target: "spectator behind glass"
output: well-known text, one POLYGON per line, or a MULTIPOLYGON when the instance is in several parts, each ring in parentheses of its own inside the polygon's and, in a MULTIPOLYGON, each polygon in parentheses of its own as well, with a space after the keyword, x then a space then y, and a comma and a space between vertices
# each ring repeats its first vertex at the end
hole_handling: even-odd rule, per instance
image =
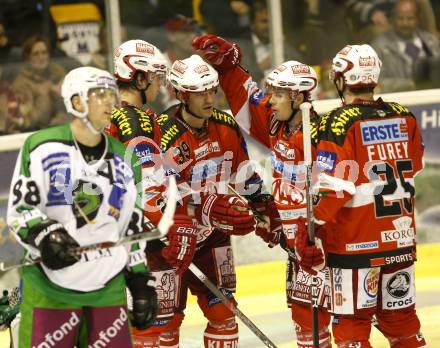
POLYGON ((204 26, 206 26, 208 32, 224 37, 232 38, 245 37, 249 37, 249 18, 248 20, 249 4, 252 1, 239 1, 235 0, 233 1, 223 0, 219 1, 201 0, 198 7, 204 26))
MULTIPOLYGON (((390 29, 391 25, 390 20, 394 6, 398 0, 347 0, 345 3, 348 17, 353 28, 355 41, 360 42, 370 42, 390 29)), ((419 11, 420 20, 419 22, 420 28, 437 35, 437 31, 436 20, 434 14, 433 7, 430 0, 416 0, 419 11)))
MULTIPOLYGON (((194 38, 202 32, 196 21, 193 19, 180 14, 179 13, 165 23, 165 30, 167 42, 166 47, 164 51, 164 55, 168 62, 169 68, 175 60, 181 60, 186 58, 193 54, 191 43, 194 38)), ((164 110, 180 102, 176 98, 174 88, 170 85, 165 86, 161 86, 159 97, 152 104, 152 108, 155 110, 164 110)))
MULTIPOLYGON (((416 0, 398 0, 393 8, 392 28, 387 32, 376 39, 371 44, 376 51, 383 64, 381 74, 381 81, 379 85, 381 92, 395 92, 415 89, 417 80, 423 81, 430 80, 433 84, 438 77, 439 71, 440 48, 438 38, 434 35, 426 31, 419 29, 419 12, 416 0)), ((427 83, 423 82, 423 88, 427 83)))
POLYGON ((20 53, 20 48, 12 46, 7 30, 7 25, 4 17, 0 14, 0 69, 3 68, 3 71, 1 75, 2 80, 12 81, 17 71, 17 62, 19 59, 20 53))
POLYGON ((165 26, 168 45, 165 53, 171 64, 177 59, 185 59, 193 53, 191 44, 196 35, 200 35, 201 31, 194 19, 180 15, 176 15, 175 17, 167 21, 165 26))
POLYGON ((8 67, 4 65, 0 65, 0 135, 15 133, 19 132, 21 127, 23 123, 23 116, 20 109, 20 104, 17 95, 11 90, 9 81, 4 79, 4 74, 8 69, 8 67))
POLYGON ((25 40, 22 47, 22 56, 25 64, 13 83, 12 88, 15 93, 20 96, 22 110, 24 119, 21 128, 22 131, 32 131, 63 123, 66 121, 63 105, 63 103, 60 93, 60 85, 65 74, 64 69, 59 65, 50 61, 50 47, 47 39, 39 35, 34 35, 25 40))
MULTIPOLYGON (((274 69, 271 56, 272 44, 270 41, 269 28, 269 13, 265 2, 261 1, 256 1, 252 4, 250 13, 251 23, 251 35, 252 49, 248 50, 245 44, 243 48, 244 52, 253 52, 254 60, 256 61, 257 69, 252 68, 252 63, 248 65, 253 74, 255 80, 259 81, 274 69)), ((301 55, 294 47, 291 43, 284 38, 284 57, 283 61, 292 60, 303 61, 303 57, 301 55)), ((247 63, 246 58, 246 54, 243 62, 247 63)))

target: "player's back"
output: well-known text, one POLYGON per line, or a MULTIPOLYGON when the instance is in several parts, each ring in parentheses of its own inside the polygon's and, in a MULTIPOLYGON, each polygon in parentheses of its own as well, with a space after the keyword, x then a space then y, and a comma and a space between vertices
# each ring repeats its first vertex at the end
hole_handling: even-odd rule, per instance
POLYGON ((321 194, 328 195, 320 200, 316 208, 318 216, 325 217, 327 229, 327 249, 329 253, 329 264, 334 267, 350 268, 357 267, 362 268, 412 260, 415 246, 414 199, 414 178, 416 173, 422 169, 423 146, 416 119, 408 109, 396 103, 386 103, 379 99, 377 102, 367 102, 348 105, 334 110, 323 116, 320 123, 317 159, 319 168, 327 175, 344 179, 333 183, 333 190, 321 190, 321 194), (339 190, 340 194, 338 199, 334 192, 339 190), (349 195, 350 189, 344 189, 344 185, 353 189, 349 195), (337 211, 336 216, 331 215, 337 211))

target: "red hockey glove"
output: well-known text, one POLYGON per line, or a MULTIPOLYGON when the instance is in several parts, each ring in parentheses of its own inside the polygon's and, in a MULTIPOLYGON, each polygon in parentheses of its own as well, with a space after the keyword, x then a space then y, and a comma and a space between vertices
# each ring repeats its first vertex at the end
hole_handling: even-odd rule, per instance
POLYGON ((325 256, 323 248, 321 238, 315 237, 315 245, 309 245, 309 239, 307 231, 306 219, 300 218, 298 221, 298 227, 295 238, 295 252, 298 261, 301 267, 306 271, 311 274, 316 275, 318 271, 319 271, 325 267, 325 256))
POLYGON ((162 251, 162 255, 173 268, 177 274, 182 274, 190 265, 194 256, 197 242, 197 230, 191 218, 185 215, 177 214, 174 217, 174 223, 168 232, 168 238, 169 244, 162 251))
POLYGON ((271 248, 279 244, 282 231, 283 231, 282 224, 279 213, 275 205, 274 201, 269 201, 265 202, 252 203, 252 207, 264 218, 265 222, 258 221, 257 226, 255 231, 256 235, 263 239, 268 245, 271 248))
POLYGON ((225 72, 229 70, 240 63, 242 56, 240 47, 236 44, 228 41, 218 36, 209 34, 196 37, 193 41, 192 46, 195 51, 207 61, 217 70, 220 72, 225 72))
POLYGON ((256 225, 255 218, 249 207, 237 197, 233 195, 221 194, 216 194, 214 193, 202 198, 202 205, 196 211, 197 218, 201 221, 203 225, 213 227, 218 229, 222 232, 229 235, 245 235, 255 230, 256 225))

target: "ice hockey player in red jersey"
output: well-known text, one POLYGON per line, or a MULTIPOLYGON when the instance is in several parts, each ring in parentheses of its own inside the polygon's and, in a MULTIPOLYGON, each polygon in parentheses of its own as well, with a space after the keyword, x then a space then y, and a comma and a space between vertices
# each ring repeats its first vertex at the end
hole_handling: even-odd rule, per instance
MULTIPOLYGON (((181 103, 162 113, 157 119, 162 135, 160 145, 165 154, 171 153, 179 169, 176 169, 182 200, 177 212, 194 216, 198 224, 196 253, 192 262, 231 300, 235 302, 233 295, 236 285, 236 279, 230 235, 246 235, 255 230, 255 217, 242 201, 235 196, 228 194, 227 186, 233 176, 244 185, 239 189, 245 191, 247 198, 261 205, 268 196, 261 193, 262 181, 251 169, 247 169, 248 156, 244 140, 234 119, 229 114, 214 108, 214 98, 218 84, 218 73, 199 56, 194 55, 186 59, 175 61, 168 75, 168 81, 176 90, 177 96, 181 103)), ((179 331, 184 315, 188 289, 197 297, 197 301, 208 322, 204 334, 204 347, 238 347, 238 327, 233 314, 189 271, 179 274, 164 266, 159 254, 157 260, 149 263, 157 279, 161 279, 163 286, 158 291, 161 310, 158 317, 164 320, 145 332, 160 334, 160 347, 177 347, 179 343, 179 331)))
MULTIPOLYGON (((148 105, 155 100, 161 87, 165 82, 167 67, 166 59, 158 48, 144 40, 130 40, 123 43, 116 49, 114 57, 115 77, 121 94, 121 107, 113 109, 111 123, 107 131, 111 135, 122 142, 135 152, 142 167, 143 178, 153 180, 157 171, 154 160, 160 158, 152 154, 159 154, 160 150, 157 144, 160 138, 160 131, 154 121, 155 113, 148 105)), ((156 192, 147 192, 146 203, 146 210, 151 221, 157 223, 161 216, 159 202, 150 199, 159 197, 156 192)), ((153 187, 161 187, 155 184, 148 184, 144 186, 153 187)))
MULTIPOLYGON (((274 199, 282 220, 282 229, 268 233, 260 229, 260 236, 271 246, 281 243, 289 252, 286 289, 288 302, 291 309, 299 348, 313 347, 312 332, 312 319, 310 307, 310 295, 311 273, 317 273, 311 269, 323 264, 324 256, 315 246, 308 246, 306 242, 296 249, 303 267, 301 267, 294 252, 295 248, 295 237, 299 225, 305 231, 303 223, 298 224, 298 219, 305 218, 306 214, 305 186, 302 126, 302 115, 299 107, 303 102, 312 101, 317 85, 317 75, 311 67, 296 61, 288 61, 281 64, 269 74, 266 82, 267 92, 260 90, 249 74, 239 65, 241 55, 240 48, 234 44, 214 35, 203 35, 194 40, 193 47, 220 72, 220 85, 224 91, 236 120, 243 130, 259 142, 271 150, 271 157, 274 199), (311 258, 305 255, 316 255, 311 258)), ((323 269, 316 274, 320 280, 320 295, 319 330, 320 347, 330 347, 331 338, 328 328, 330 317, 325 307, 329 299, 328 292, 329 288, 326 284, 327 269, 323 269)), ((312 108, 313 128, 319 118, 312 108)), ((313 143, 316 143, 316 127, 312 129, 313 143)))
MULTIPOLYGON (((107 131, 112 135, 127 145, 129 151, 134 151, 142 169, 143 187, 145 194, 144 214, 153 224, 157 224, 162 216, 163 194, 166 188, 161 184, 164 177, 159 144, 161 136, 160 130, 155 121, 155 115, 153 110, 147 107, 148 103, 154 101, 159 91, 161 84, 165 82, 167 67, 167 62, 158 48, 142 40, 131 40, 124 43, 115 51, 115 75, 121 97, 121 107, 113 109, 111 126, 107 131)), ((147 244, 147 257, 148 263, 152 262, 150 258, 156 259, 155 252, 161 254, 161 264, 177 273, 185 272, 195 253, 196 239, 196 229, 191 218, 182 214, 175 214, 174 223, 169 230, 167 235, 168 245, 164 249, 164 244, 160 241, 154 241, 147 244)), ((159 347, 158 337, 146 337, 142 334, 148 326, 134 326, 132 330, 134 347, 139 348, 146 346, 159 347)), ((154 286, 159 297, 163 294, 163 279, 156 277, 154 286)), ((154 324, 164 321, 163 314, 163 308, 159 308, 159 314, 154 324)))
POLYGON ((420 323, 415 310, 415 294, 414 263, 415 259, 414 178, 423 167, 423 144, 416 118, 406 107, 374 97, 374 89, 378 82, 382 62, 370 45, 347 45, 334 57, 330 75, 343 102, 342 106, 327 113, 321 118, 318 131, 317 157, 319 198, 314 210, 316 223, 325 226, 327 262, 329 266, 332 289, 333 334, 338 347, 371 347, 369 340, 372 315, 376 316, 379 328, 393 348, 425 347, 426 343, 420 331, 420 323))

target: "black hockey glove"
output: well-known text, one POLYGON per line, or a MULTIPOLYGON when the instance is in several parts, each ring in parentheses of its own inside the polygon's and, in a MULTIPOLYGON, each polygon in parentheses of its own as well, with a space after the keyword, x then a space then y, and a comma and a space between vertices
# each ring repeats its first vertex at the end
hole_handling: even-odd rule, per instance
POLYGON ((30 229, 28 235, 27 242, 40 250, 42 261, 45 266, 53 270, 58 270, 72 265, 78 261, 78 258, 69 254, 69 249, 80 246, 68 233, 62 224, 50 219, 48 219, 30 229))
POLYGON ((132 323, 137 329, 144 330, 150 327, 153 323, 156 317, 158 310, 158 304, 157 295, 154 287, 149 285, 148 286, 148 281, 156 279, 149 273, 141 273, 127 272, 125 276, 127 285, 131 293, 133 300, 132 319, 132 323))

